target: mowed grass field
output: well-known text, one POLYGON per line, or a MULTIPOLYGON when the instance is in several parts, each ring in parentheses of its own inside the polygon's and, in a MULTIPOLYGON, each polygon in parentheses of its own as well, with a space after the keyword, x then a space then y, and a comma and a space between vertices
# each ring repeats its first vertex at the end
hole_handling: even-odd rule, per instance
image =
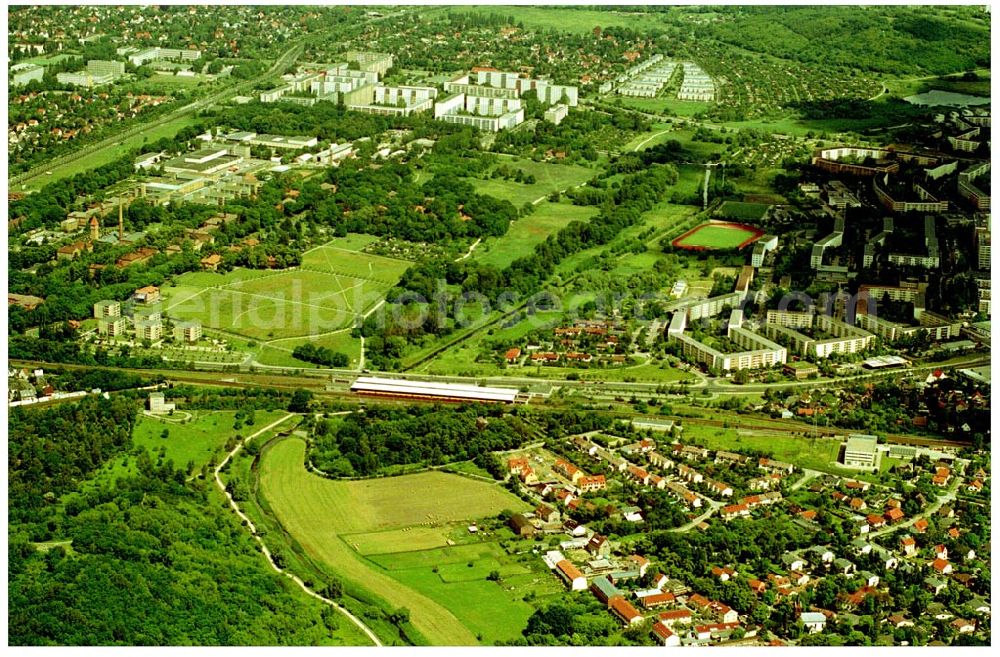
POLYGON ((703 224, 674 240, 674 245, 680 247, 699 247, 711 249, 731 249, 739 246, 749 239, 755 236, 755 232, 735 225, 719 224, 703 224))
MULTIPOLYGON (((349 328, 358 316, 379 302, 412 263, 406 261, 364 253, 360 249, 378 238, 365 235, 347 235, 305 253, 301 268, 278 271, 253 270, 238 268, 226 273, 206 272, 190 272, 177 277, 173 285, 162 288, 167 314, 176 319, 199 319, 205 327, 266 342, 316 335, 318 341, 336 331, 349 328)), ((276 350, 279 361, 281 351, 291 351, 300 341, 276 350)), ((268 364, 302 364, 295 361, 268 364)))
POLYGON ((326 564, 353 587, 366 590, 383 599, 389 608, 408 608, 412 625, 433 645, 475 645, 479 633, 485 641, 501 632, 513 637, 531 612, 525 602, 515 600, 496 583, 485 581, 464 587, 462 582, 451 584, 440 578, 435 582, 420 572, 407 575, 386 566, 407 554, 439 544, 443 535, 451 535, 476 519, 493 516, 505 509, 524 511, 527 505, 497 485, 436 471, 396 477, 356 481, 331 481, 309 473, 304 468, 305 442, 292 438, 274 444, 266 449, 260 462, 260 490, 280 523, 310 556, 326 564), (494 606, 482 622, 475 620, 486 604, 494 606), (362 552, 379 556, 378 561, 367 558, 362 552))
POLYGON ((597 208, 586 206, 576 206, 565 203, 555 203, 544 201, 537 204, 533 213, 518 219, 513 223, 506 234, 498 238, 490 238, 479 245, 472 256, 476 261, 503 269, 516 259, 531 254, 536 245, 542 242, 550 235, 554 234, 574 220, 587 221, 598 213, 597 208))

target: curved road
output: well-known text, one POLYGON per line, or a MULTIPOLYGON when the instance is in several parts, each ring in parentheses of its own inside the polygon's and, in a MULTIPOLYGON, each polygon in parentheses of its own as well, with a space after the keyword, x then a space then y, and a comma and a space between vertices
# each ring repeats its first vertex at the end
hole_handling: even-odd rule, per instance
POLYGON ((290 413, 253 434, 249 436, 243 441, 237 444, 215 468, 214 475, 216 485, 228 501, 230 506, 247 527, 254 539, 259 545, 270 566, 277 572, 284 575, 296 583, 305 593, 342 613, 366 635, 376 647, 383 647, 382 643, 370 628, 344 607, 310 589, 301 578, 283 569, 276 564, 268 548, 260 536, 253 522, 244 514, 226 488, 220 477, 220 472, 229 461, 241 450, 244 445, 254 438, 274 428, 295 415, 290 413))

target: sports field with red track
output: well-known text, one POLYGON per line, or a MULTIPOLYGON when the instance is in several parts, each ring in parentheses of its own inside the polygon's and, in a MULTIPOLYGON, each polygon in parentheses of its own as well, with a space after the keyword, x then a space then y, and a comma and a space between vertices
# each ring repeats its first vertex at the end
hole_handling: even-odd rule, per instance
POLYGON ((764 233, 761 229, 744 224, 731 222, 717 222, 713 221, 695 227, 673 240, 670 244, 676 248, 698 251, 707 250, 718 250, 741 249, 759 239, 764 233))

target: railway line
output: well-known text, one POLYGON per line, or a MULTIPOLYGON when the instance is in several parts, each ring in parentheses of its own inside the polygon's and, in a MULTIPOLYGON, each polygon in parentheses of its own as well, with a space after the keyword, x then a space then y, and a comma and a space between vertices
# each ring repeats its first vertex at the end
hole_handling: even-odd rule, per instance
MULTIPOLYGON (((317 398, 360 406, 413 403, 399 400, 361 397, 349 391, 349 384, 355 373, 343 373, 332 375, 328 372, 289 374, 233 372, 220 377, 219 372, 144 368, 126 370, 147 377, 161 377, 166 384, 186 384, 218 388, 242 388, 267 387, 284 390, 307 389, 317 398)), ((796 420, 762 418, 726 412, 722 417, 711 418, 676 416, 662 416, 686 424, 767 432, 779 432, 790 436, 838 438, 864 430, 828 426, 820 427, 796 420)), ((941 437, 900 434, 886 434, 885 439, 890 443, 926 447, 962 448, 970 443, 941 437)), ((94 369, 95 366, 18 360, 11 360, 12 367, 79 370, 94 369)), ((570 400, 547 399, 543 403, 546 408, 578 408, 577 403, 570 400)), ((621 416, 621 410, 591 409, 592 413, 621 416)), ((477 383, 475 379, 465 379, 466 383, 477 383)), ((717 415, 725 412, 715 409, 717 415)))

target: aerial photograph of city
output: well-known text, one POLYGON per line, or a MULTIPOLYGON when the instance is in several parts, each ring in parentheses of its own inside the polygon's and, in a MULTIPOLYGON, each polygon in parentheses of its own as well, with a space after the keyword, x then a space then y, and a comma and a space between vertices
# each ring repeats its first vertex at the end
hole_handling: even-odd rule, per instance
POLYGON ((7 7, 7 647, 144 646, 481 647, 634 648, 990 646, 991 642, 991 13, 989 5, 504 5, 500 4, 298 4, 12 5, 7 7))

